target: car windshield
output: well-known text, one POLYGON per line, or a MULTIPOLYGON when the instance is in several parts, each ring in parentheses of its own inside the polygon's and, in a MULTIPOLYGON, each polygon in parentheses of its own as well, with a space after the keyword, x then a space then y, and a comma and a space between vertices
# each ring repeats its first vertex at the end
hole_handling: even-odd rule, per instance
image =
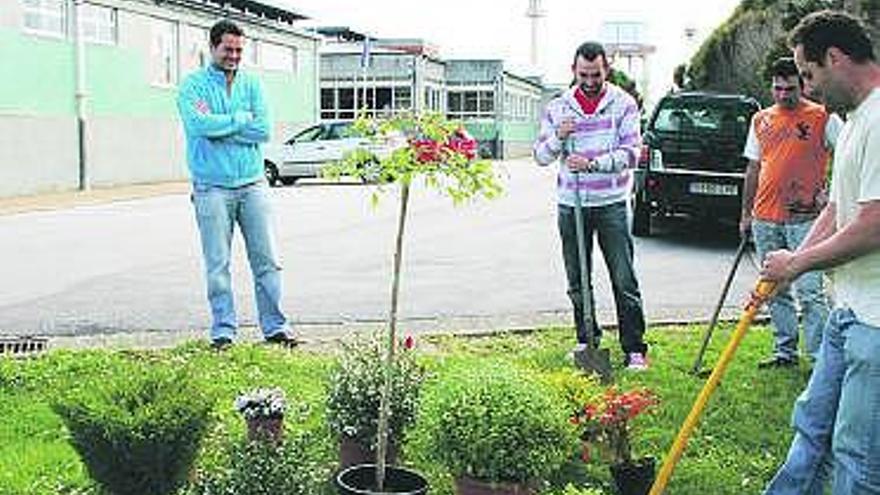
POLYGON ((295 135, 289 142, 303 142, 314 141, 319 138, 324 131, 324 127, 319 125, 312 127, 308 128, 295 135))

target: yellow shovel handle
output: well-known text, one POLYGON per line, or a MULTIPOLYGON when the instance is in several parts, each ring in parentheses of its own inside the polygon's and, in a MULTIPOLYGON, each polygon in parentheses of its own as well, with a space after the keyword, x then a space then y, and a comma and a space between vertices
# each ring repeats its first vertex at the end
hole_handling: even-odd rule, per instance
POLYGON ((683 452, 708 400, 716 388, 721 378, 761 305, 769 298, 775 287, 775 283, 763 280, 759 280, 751 299, 742 313, 736 328, 709 377, 693 405, 677 436, 648 495, 662 495, 675 467, 683 452))

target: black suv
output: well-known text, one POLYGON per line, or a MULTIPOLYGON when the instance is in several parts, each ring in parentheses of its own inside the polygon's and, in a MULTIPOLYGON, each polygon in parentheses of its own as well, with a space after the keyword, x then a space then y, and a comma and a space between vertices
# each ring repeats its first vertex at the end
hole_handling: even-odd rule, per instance
POLYGON ((653 216, 684 214, 705 219, 728 219, 739 221, 744 173, 747 163, 742 154, 752 115, 761 108, 754 98, 741 95, 729 95, 698 92, 680 92, 664 96, 656 106, 645 129, 642 156, 636 175, 636 186, 633 209, 633 234, 637 236, 650 236, 653 216))

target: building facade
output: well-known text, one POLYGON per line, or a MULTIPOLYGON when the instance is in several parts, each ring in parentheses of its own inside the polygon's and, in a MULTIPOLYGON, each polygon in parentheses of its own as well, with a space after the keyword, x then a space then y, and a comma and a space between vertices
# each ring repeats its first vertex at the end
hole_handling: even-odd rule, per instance
POLYGON ((294 26, 294 22, 305 18, 297 13, 249 0, 88 0, 0 0, 0 53, 7 65, 0 86, 0 197, 90 187, 185 179, 186 175, 184 140, 176 109, 177 85, 186 74, 209 62, 208 31, 212 24, 224 16, 240 24, 246 33, 244 68, 258 72, 265 85, 278 135, 317 121, 320 38, 294 26), (77 24, 82 37, 77 43, 77 24))
POLYGON ((482 149, 496 158, 510 158, 530 155, 532 144, 536 138, 539 126, 538 119, 543 97, 543 87, 539 81, 517 75, 505 68, 502 60, 447 60, 446 65, 446 86, 447 114, 450 119, 461 120, 469 131, 480 141, 482 149))
POLYGON ((444 113, 450 120, 459 120, 480 143, 480 151, 483 156, 506 158, 528 155, 538 131, 538 114, 542 104, 543 86, 537 81, 517 75, 506 69, 502 60, 442 60, 436 48, 419 39, 372 38, 344 27, 329 27, 315 29, 328 40, 321 52, 320 86, 321 96, 320 116, 323 121, 352 120, 361 110, 369 117, 388 116, 407 111, 432 111, 444 113))

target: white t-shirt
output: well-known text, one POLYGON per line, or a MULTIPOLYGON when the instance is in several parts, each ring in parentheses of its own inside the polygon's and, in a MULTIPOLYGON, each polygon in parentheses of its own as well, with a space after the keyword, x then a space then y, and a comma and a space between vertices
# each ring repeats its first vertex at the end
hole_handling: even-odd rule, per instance
MULTIPOLYGON (((875 88, 863 102, 851 113, 838 138, 835 149, 830 199, 836 206, 836 225, 838 230, 854 220, 860 204, 873 201, 880 201, 880 88, 875 88)), ((880 249, 835 268, 831 273, 834 284, 835 302, 840 306, 847 306, 853 310, 860 321, 875 327, 880 327, 880 249)))

